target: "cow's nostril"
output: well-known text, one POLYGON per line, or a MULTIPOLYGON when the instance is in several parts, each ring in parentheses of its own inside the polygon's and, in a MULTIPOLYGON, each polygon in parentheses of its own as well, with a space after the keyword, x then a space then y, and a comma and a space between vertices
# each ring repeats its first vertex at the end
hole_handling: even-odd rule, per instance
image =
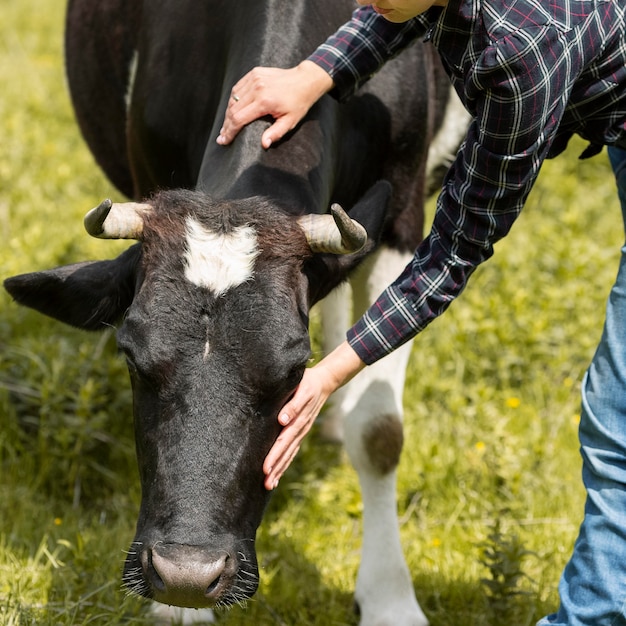
POLYGON ((217 575, 219 576, 207 587, 206 593, 207 597, 212 597, 217 589, 219 585, 221 579, 221 575, 217 575))
POLYGON ((220 583, 224 577, 225 574, 228 575, 228 570, 232 564, 230 563, 231 559, 230 555, 228 553, 224 553, 221 557, 223 560, 223 565, 221 573, 216 577, 214 581, 209 584, 206 590, 206 596, 209 598, 217 598, 221 590, 219 589, 220 583))
POLYGON ((226 553, 217 554, 205 551, 201 547, 178 544, 157 544, 149 552, 146 562, 146 573, 153 590, 154 598, 161 602, 182 606, 199 607, 214 604, 223 592, 225 583, 223 575, 228 557, 226 553))
POLYGON ((160 592, 164 592, 166 590, 166 586, 153 564, 152 551, 148 550, 142 556, 142 561, 144 572, 146 573, 147 579, 152 588, 160 592))

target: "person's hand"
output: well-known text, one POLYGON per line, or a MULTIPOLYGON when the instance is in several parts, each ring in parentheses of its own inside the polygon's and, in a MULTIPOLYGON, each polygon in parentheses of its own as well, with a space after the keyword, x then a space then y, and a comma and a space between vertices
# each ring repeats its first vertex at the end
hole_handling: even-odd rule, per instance
POLYGON ((294 68, 286 69, 257 67, 250 71, 236 83, 232 90, 223 125, 217 140, 217 144, 224 145, 231 143, 242 128, 251 122, 266 115, 272 116, 275 121, 262 135, 262 146, 267 149, 296 126, 316 101, 324 94, 331 90, 334 84, 329 74, 311 61, 306 60, 294 68))
POLYGON ((325 402, 334 391, 347 382, 362 369, 366 366, 346 341, 315 366, 307 369, 294 395, 279 413, 278 419, 283 429, 266 457, 263 468, 265 475, 265 486, 269 491, 277 487, 280 478, 295 457, 305 436, 309 431, 325 402))

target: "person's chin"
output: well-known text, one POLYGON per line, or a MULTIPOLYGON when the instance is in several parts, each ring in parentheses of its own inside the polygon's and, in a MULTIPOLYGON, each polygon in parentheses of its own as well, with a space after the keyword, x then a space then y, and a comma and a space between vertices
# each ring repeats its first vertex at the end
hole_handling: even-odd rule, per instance
POLYGON ((396 23, 402 23, 411 19, 415 16, 408 16, 397 12, 393 10, 382 14, 385 19, 391 22, 396 23))

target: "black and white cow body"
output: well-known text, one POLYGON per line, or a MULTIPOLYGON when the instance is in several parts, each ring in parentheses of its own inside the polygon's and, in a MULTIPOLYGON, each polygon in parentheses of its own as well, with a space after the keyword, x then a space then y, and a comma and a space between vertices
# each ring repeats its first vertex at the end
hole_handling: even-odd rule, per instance
MULTIPOLYGON (((70 0, 67 21, 67 68, 73 101, 81 129, 99 164, 122 192, 143 202, 100 207, 86 219, 91 234, 139 240, 116 260, 83 263, 8 279, 4 284, 17 301, 66 322, 90 330, 118 324, 118 343, 128 361, 133 388, 136 441, 143 497, 135 537, 125 566, 124 581, 131 590, 166 604, 190 607, 226 606, 251 596, 259 585, 254 540, 268 496, 263 487, 262 462, 278 433, 277 412, 296 388, 310 355, 308 320, 310 307, 330 293, 364 259, 351 278, 356 315, 402 270, 422 234, 427 151, 443 119, 449 91, 431 47, 421 43, 402 53, 345 105, 325 96, 287 138, 264 152, 259 141, 267 120, 248 125, 230 147, 215 145, 233 83, 255 65, 290 67, 302 59, 351 15, 351 0, 190 1, 70 0), (313 235, 307 216, 325 213, 337 201, 367 230, 368 243, 343 250, 348 234, 313 235)), ((362 485, 364 505, 363 559, 355 588, 363 625, 414 626, 427 623, 415 597, 400 545, 395 500, 395 471, 402 445, 402 394, 409 344, 384 360, 384 367, 370 366, 337 396, 327 412, 326 431, 344 440, 362 485)), ((325 299, 326 349, 340 341, 350 320, 350 306, 325 299)))

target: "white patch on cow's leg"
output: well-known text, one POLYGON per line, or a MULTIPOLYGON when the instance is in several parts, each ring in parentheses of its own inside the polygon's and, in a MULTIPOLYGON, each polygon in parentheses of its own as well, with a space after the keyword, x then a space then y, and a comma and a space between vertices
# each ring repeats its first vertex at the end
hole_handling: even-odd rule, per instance
MULTIPOLYGON (((343 283, 330 293, 319 305, 322 318, 322 346, 324 354, 328 354, 345 339, 345 332, 351 323, 352 315, 352 289, 348 283, 343 283)), ((323 437, 331 441, 342 442, 344 437, 343 433, 342 412, 343 397, 346 392, 345 388, 340 388, 331 397, 325 408, 321 424, 321 433, 323 437)))
POLYGON ((155 626, 168 626, 172 625, 181 626, 207 624, 211 624, 215 623, 215 619, 213 611, 209 609, 195 609, 176 607, 153 602, 151 606, 150 613, 155 626))
POLYGON ((356 582, 355 597, 361 611, 360 626, 424 626, 428 623, 416 599, 410 574, 404 558, 397 515, 395 466, 399 459, 402 443, 402 424, 401 389, 411 344, 406 344, 380 362, 367 368, 356 377, 351 392, 357 400, 353 408, 345 417, 345 446, 359 477, 363 504, 363 536, 361 561, 356 582))
POLYGON ((187 217, 186 222, 186 249, 184 254, 185 270, 185 277, 195 285, 209 289, 218 297, 230 289, 251 279, 253 275, 255 260, 259 253, 255 229, 249 226, 240 226, 225 234, 209 230, 192 217, 187 217))
MULTIPOLYGON (((402 445, 402 401, 406 369, 411 349, 411 341, 380 361, 368 367, 353 379, 342 398, 341 409, 344 415, 346 449, 359 476, 363 503, 363 535, 362 556, 356 583, 355 596, 361 610, 361 626, 424 626, 428 623, 415 597, 411 576, 402 551, 396 501, 396 468, 402 445)), ((363 266, 353 282, 355 309, 358 313, 401 273, 411 256, 383 248, 363 266)))

